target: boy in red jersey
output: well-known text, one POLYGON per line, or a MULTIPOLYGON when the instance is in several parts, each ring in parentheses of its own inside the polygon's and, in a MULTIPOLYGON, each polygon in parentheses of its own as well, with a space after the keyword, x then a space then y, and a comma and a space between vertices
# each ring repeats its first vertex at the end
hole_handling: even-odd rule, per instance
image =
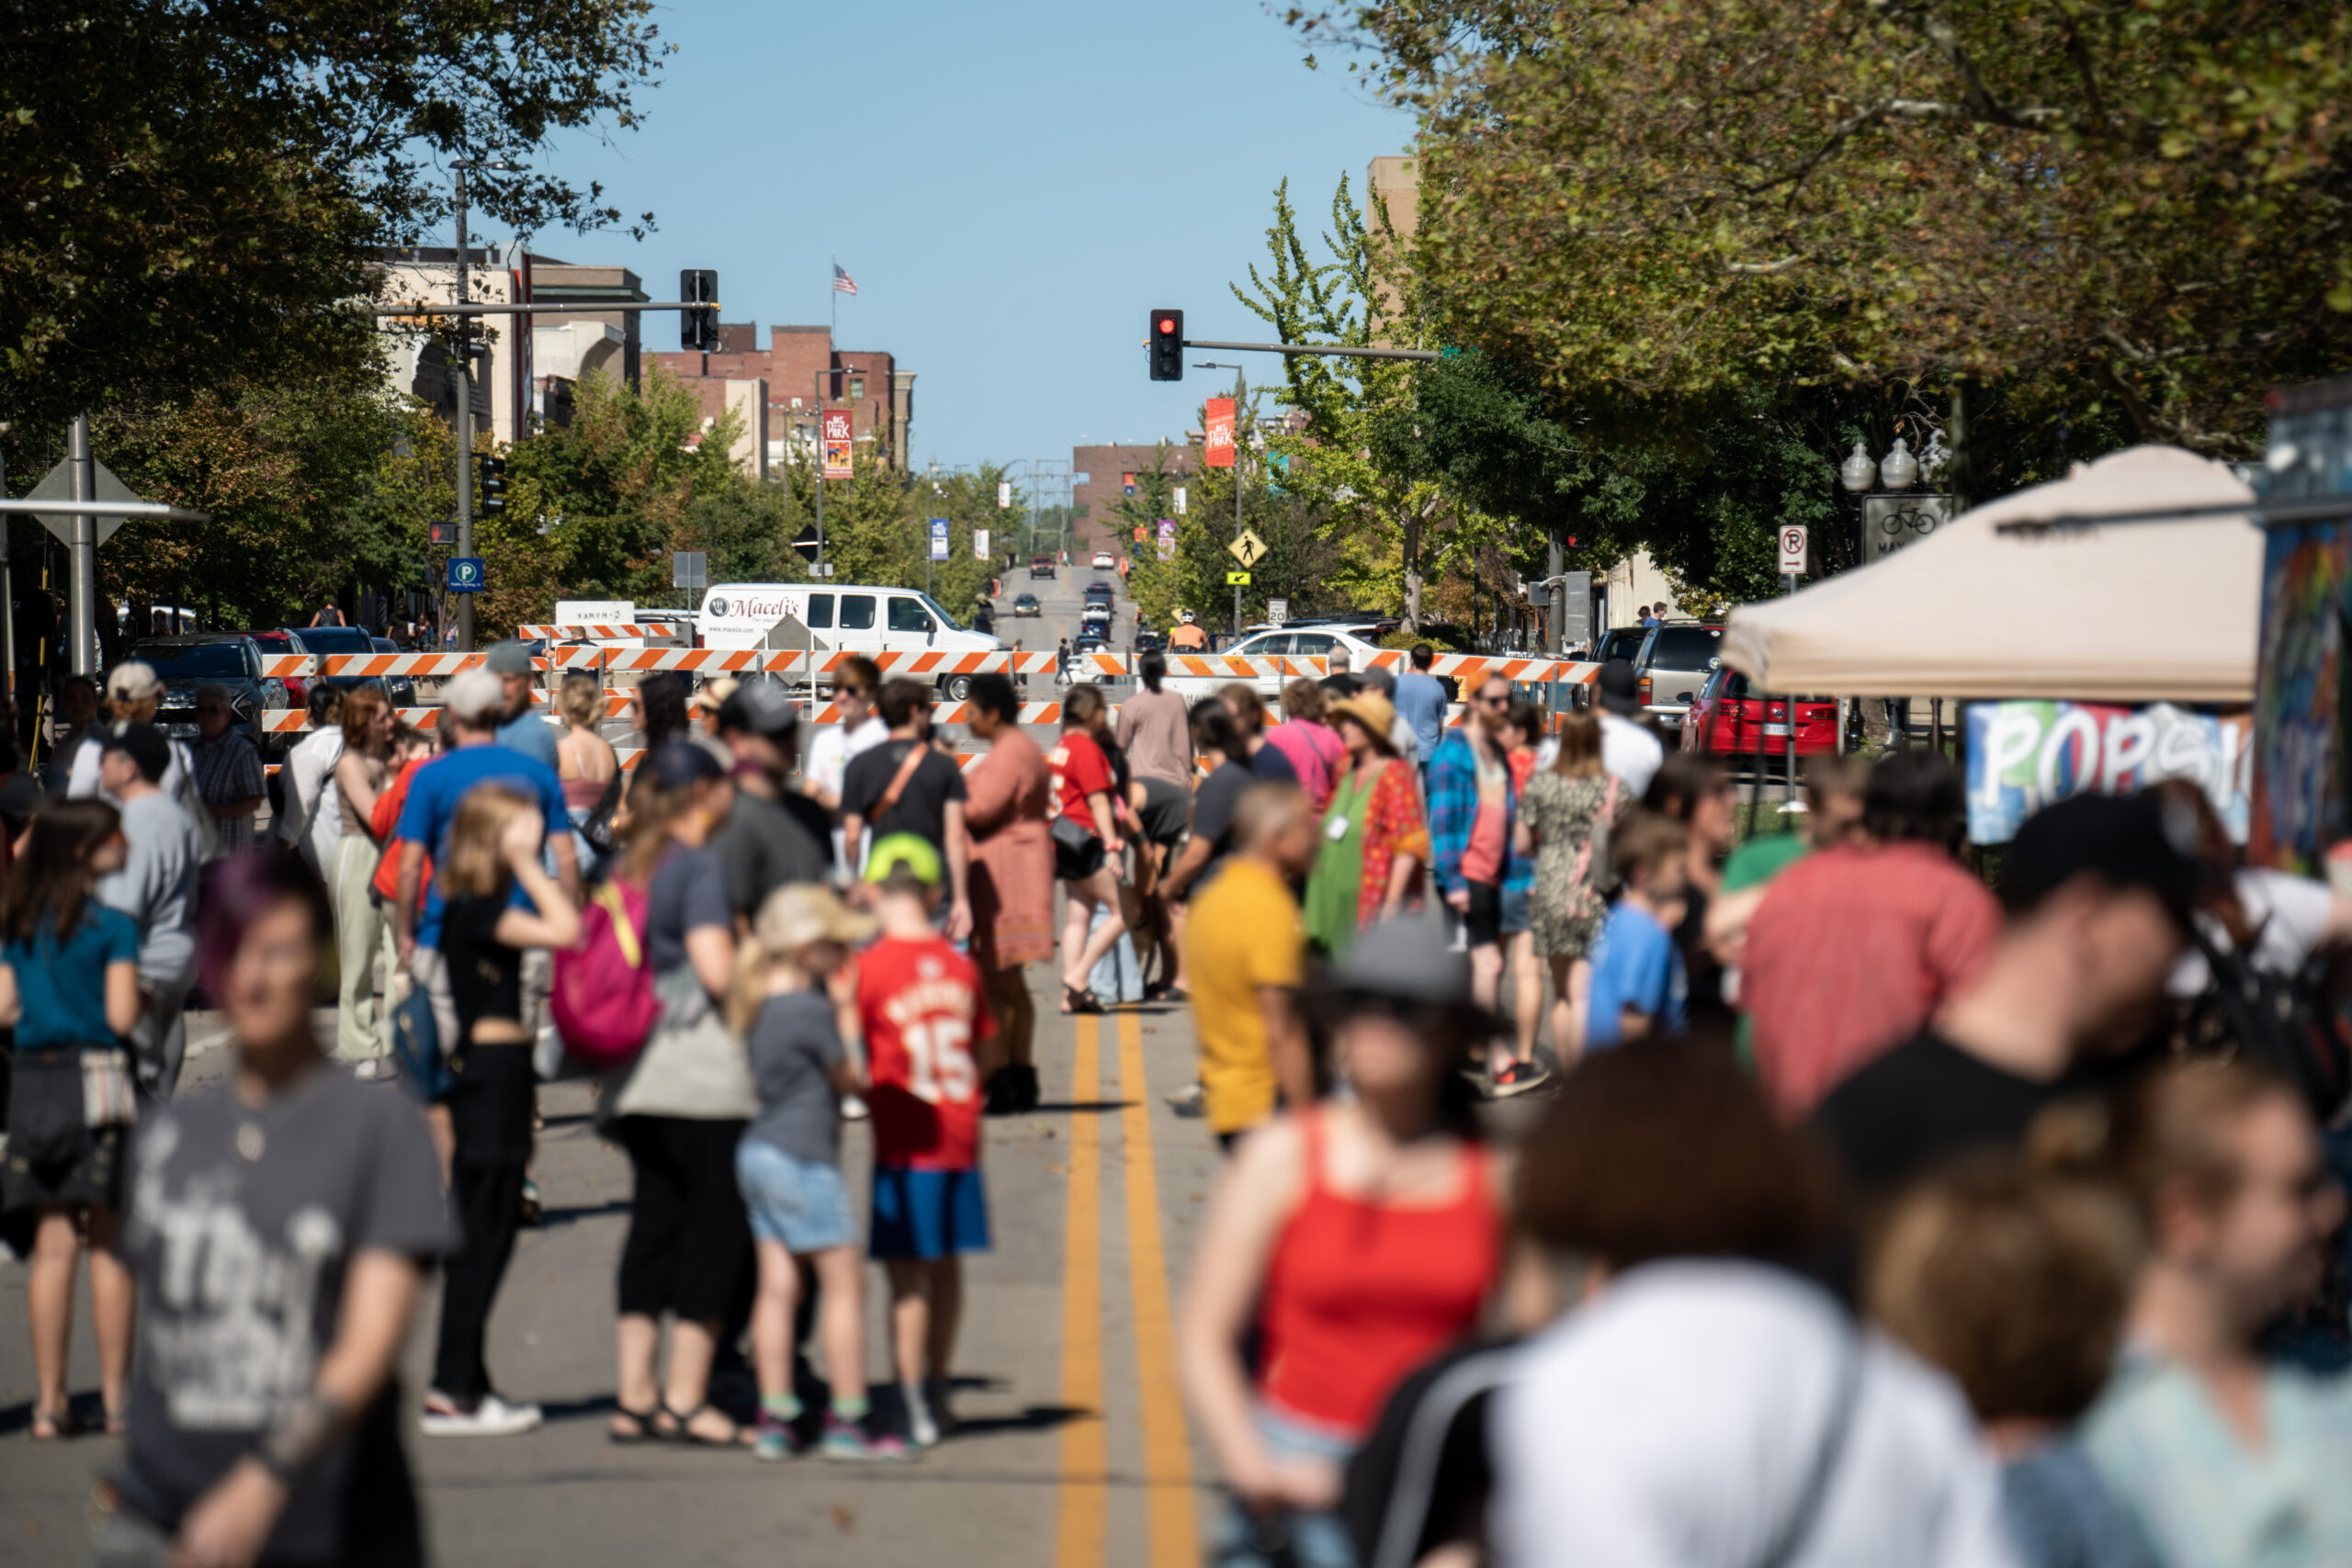
POLYGON ((857 1007, 868 1061, 875 1156, 870 1253, 886 1267, 890 1292, 894 1358, 908 1416, 908 1437, 921 1448, 934 1445, 949 1415, 946 1402, 948 1364, 961 1309, 962 1253, 989 1250, 989 1217, 978 1159, 981 1103, 974 1049, 995 1033, 977 965, 940 935, 933 922, 944 870, 937 848, 913 834, 892 834, 874 844, 864 878, 876 889, 881 937, 860 954, 857 1007))

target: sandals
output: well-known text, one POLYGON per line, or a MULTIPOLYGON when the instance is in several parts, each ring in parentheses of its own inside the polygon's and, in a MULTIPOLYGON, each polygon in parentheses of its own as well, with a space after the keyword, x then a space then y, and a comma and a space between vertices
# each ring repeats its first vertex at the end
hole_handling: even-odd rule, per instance
POLYGON ((626 1431, 617 1427, 608 1427, 607 1438, 612 1444, 626 1446, 640 1445, 663 1440, 664 1435, 653 1425, 656 1416, 661 1407, 659 1401, 653 1410, 637 1411, 616 1403, 615 1416, 616 1421, 627 1421, 632 1427, 626 1431))
POLYGON ((675 1423, 675 1428, 650 1427, 656 1439, 684 1447, 741 1451, 745 1447, 745 1428, 729 1416, 729 1434, 722 1438, 702 1435, 693 1430, 691 1423, 705 1412, 717 1410, 709 1401, 706 1400, 692 1410, 681 1415, 663 1403, 657 1404, 656 1419, 664 1415, 675 1423))
POLYGON ((1091 991, 1071 987, 1064 983, 1064 996, 1059 1010, 1062 1015, 1069 1016, 1080 1014, 1102 1014, 1105 1010, 1091 991))
POLYGON ((30 1418, 29 1429, 31 1440, 38 1442, 54 1442, 72 1436, 74 1430, 70 1410, 46 1412, 36 1409, 30 1418))

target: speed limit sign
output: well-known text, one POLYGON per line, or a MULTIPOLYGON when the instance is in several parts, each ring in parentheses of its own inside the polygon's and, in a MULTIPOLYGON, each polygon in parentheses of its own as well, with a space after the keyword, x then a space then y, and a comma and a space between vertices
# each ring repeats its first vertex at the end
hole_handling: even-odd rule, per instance
POLYGON ((1803 525, 1785 525, 1779 530, 1779 571, 1783 576, 1804 575, 1808 570, 1808 529, 1803 525))

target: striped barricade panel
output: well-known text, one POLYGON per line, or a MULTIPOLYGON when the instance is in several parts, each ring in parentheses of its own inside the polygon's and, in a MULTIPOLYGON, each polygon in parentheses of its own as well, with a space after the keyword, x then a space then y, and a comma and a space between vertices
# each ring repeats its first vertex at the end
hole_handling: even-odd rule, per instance
MULTIPOLYGON (((266 709, 255 716, 260 732, 268 735, 299 734, 311 729, 308 709, 266 709)), ((397 718, 418 729, 430 730, 437 728, 443 709, 436 706, 395 707, 392 711, 397 718)))
POLYGON ((517 637, 525 639, 605 641, 636 640, 653 637, 669 638, 684 635, 677 626, 666 624, 641 625, 630 624, 560 624, 557 625, 527 625, 517 627, 517 637))
MULTIPOLYGON (((1024 725, 1059 725, 1064 705, 1057 702, 1021 704, 1018 722, 1024 725)), ((968 724, 976 705, 969 703, 934 703, 930 710, 933 725, 968 724)), ((839 703, 827 703, 818 710, 814 722, 821 725, 845 722, 845 716, 839 703)))
POLYGON ((323 660, 325 674, 336 678, 401 676, 433 678, 445 678, 481 664, 488 656, 483 652, 466 652, 329 655, 323 660))
POLYGON ((262 677, 274 679, 308 678, 316 671, 317 656, 305 654, 266 654, 261 656, 262 677))

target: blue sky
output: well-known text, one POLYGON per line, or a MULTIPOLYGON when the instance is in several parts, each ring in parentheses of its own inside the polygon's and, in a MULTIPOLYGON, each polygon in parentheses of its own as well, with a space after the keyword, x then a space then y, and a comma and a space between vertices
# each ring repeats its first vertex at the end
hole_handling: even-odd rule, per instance
MULTIPOLYGON (((729 321, 808 323, 827 320, 829 257, 836 254, 862 291, 840 300, 840 344, 888 350, 917 374, 913 458, 947 464, 1067 456, 1072 443, 1179 436, 1216 372, 1190 371, 1182 385, 1149 382, 1140 344, 1150 309, 1184 308, 1189 336, 1256 339, 1268 335, 1226 290, 1264 250, 1273 187, 1284 175, 1315 233, 1341 174, 1358 193, 1370 157, 1406 150, 1411 119, 1374 104, 1341 68, 1306 69, 1301 40, 1258 0, 1198 0, 1184 6, 1042 0, 1001 6, 901 0, 822 5, 704 0, 657 12, 664 39, 680 46, 644 100, 647 124, 611 140, 569 138, 547 160, 576 181, 600 180, 624 212, 655 211, 660 231, 650 236, 540 234, 532 248, 571 260, 630 265, 656 298, 672 299, 680 267, 716 266, 729 321)), ((653 347, 675 347, 674 327, 647 321, 653 347)), ((1272 355, 1250 355, 1252 381, 1274 378, 1272 355)))

